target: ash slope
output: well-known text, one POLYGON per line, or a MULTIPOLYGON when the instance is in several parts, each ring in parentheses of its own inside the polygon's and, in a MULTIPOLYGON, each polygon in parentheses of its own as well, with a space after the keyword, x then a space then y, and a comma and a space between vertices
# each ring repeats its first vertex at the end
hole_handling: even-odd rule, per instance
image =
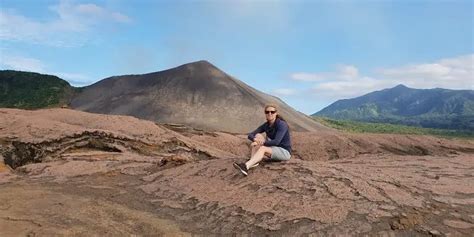
POLYGON ((277 98, 256 90, 237 79, 225 73, 206 61, 198 61, 167 70, 148 74, 117 76, 105 79, 84 88, 82 93, 71 101, 72 108, 93 113, 127 115, 162 123, 184 124, 188 126, 204 129, 240 133, 250 132, 262 123, 263 114, 262 107, 268 103, 274 103, 280 106, 280 112, 289 122, 290 127, 295 131, 319 131, 329 129, 314 121, 308 116, 295 110, 277 98))

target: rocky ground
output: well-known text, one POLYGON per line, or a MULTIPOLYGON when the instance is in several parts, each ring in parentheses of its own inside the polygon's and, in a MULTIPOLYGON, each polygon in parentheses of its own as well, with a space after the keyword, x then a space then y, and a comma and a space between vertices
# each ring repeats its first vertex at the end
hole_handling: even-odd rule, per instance
POLYGON ((250 155, 245 135, 203 131, 176 125, 162 125, 126 116, 100 115, 65 109, 56 109, 29 111, 0 108, 0 236, 128 236, 132 235, 145 236, 230 235, 315 236, 324 235, 433 236, 473 236, 474 229, 474 141, 446 139, 427 136, 358 134, 345 134, 336 132, 306 133, 292 132, 295 154, 289 162, 275 163, 263 163, 250 171, 249 177, 244 177, 232 167, 232 161, 244 161, 250 155))

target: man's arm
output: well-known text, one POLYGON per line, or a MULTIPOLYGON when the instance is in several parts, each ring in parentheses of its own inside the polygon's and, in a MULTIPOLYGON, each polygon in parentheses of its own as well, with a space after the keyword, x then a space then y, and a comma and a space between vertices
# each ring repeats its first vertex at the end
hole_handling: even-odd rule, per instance
POLYGON ((248 134, 248 138, 250 141, 254 141, 254 139, 257 133, 261 133, 265 131, 265 123, 260 126, 254 131, 248 134))
POLYGON ((288 125, 284 122, 279 122, 277 128, 277 132, 274 139, 270 140, 267 140, 264 144, 264 146, 275 146, 279 145, 284 136, 288 130, 288 125))

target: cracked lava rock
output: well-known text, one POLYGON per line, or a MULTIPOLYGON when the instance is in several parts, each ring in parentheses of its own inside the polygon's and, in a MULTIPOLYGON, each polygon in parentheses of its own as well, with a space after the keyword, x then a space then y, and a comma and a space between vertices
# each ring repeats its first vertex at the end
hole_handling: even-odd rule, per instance
POLYGON ((0 236, 89 236, 93 235, 108 236, 188 236, 251 235, 302 236, 315 235, 441 236, 473 236, 474 227, 474 141, 412 135, 349 134, 335 131, 313 132, 293 132, 294 156, 287 162, 263 162, 244 177, 232 167, 232 162, 246 160, 250 153, 245 134, 204 131, 177 125, 160 124, 127 116, 94 114, 66 109, 49 109, 30 111, 0 108, 0 236))

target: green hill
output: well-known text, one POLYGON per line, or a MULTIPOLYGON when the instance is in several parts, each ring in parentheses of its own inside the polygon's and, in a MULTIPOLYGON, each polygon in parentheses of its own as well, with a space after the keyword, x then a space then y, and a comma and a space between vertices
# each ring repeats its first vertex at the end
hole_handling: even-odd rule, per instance
POLYGON ((400 134, 430 135, 445 137, 450 137, 465 138, 474 139, 474 131, 464 131, 443 129, 425 128, 402 125, 391 124, 385 123, 377 123, 361 122, 346 120, 337 120, 324 117, 312 117, 317 121, 327 126, 343 131, 347 132, 360 133, 377 133, 400 134))
POLYGON ((30 109, 57 107, 67 105, 75 94, 80 91, 80 88, 73 87, 66 81, 56 76, 40 74, 39 73, 15 71, 11 70, 0 70, 0 107, 30 109))
POLYGON ((436 88, 437 89, 414 89, 401 85, 392 88, 374 92, 352 99, 339 100, 311 116, 321 116, 341 120, 351 120, 355 121, 400 124, 423 127, 474 131, 474 91, 470 90, 452 90, 436 88))

